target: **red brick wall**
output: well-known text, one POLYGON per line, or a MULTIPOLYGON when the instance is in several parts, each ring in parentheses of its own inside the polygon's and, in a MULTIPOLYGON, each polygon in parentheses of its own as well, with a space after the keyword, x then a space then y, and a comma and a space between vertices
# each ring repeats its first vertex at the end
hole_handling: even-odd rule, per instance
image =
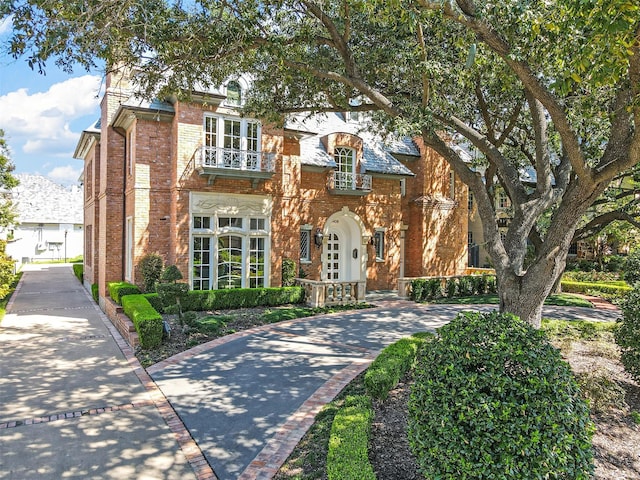
MULTIPOLYGON (((371 237, 377 228, 385 228, 385 259, 376 262, 374 245, 360 245, 360 251, 367 253, 367 289, 396 289, 400 270, 400 249, 403 226, 407 224, 405 250, 406 265, 405 276, 460 273, 466 264, 466 188, 457 181, 455 203, 443 208, 416 203, 417 198, 428 195, 446 198, 449 194, 449 166, 432 151, 424 149, 424 159, 405 163, 417 176, 406 180, 406 196, 401 196, 400 179, 396 177, 373 177, 373 191, 365 196, 333 195, 327 189, 327 172, 302 170, 297 140, 286 137, 283 130, 269 125, 262 126, 262 151, 276 154, 276 166, 273 178, 259 182, 255 189, 250 180, 219 177, 212 183, 195 170, 194 154, 201 144, 204 111, 224 112, 223 107, 176 103, 174 121, 166 122, 138 118, 134 124, 136 143, 133 176, 125 166, 124 137, 108 126, 119 105, 119 93, 110 87, 103 103, 101 146, 93 163, 95 202, 86 204, 87 222, 94 218, 95 258, 93 276, 100 282, 100 295, 105 297, 105 282, 123 279, 123 228, 126 215, 134 218, 134 267, 147 252, 160 252, 167 264, 177 264, 186 280, 189 276, 189 191, 271 196, 273 203, 271 231, 271 285, 281 285, 281 259, 290 258, 299 263, 300 226, 307 224, 323 229, 328 218, 345 207, 363 221, 365 239, 371 237)), ((310 279, 320 279, 321 266, 320 249, 311 244, 311 263, 301 266, 310 279)), ((361 144, 356 136, 336 134, 325 139, 328 146, 339 144, 353 146, 361 158, 361 144)), ((134 280, 141 282, 138 274, 134 280)))
POLYGON ((403 207, 405 222, 409 227, 406 234, 406 258, 411 260, 406 262, 405 276, 452 275, 462 273, 467 265, 467 235, 468 225, 467 190, 465 185, 456 178, 455 185, 455 204, 447 203, 450 195, 450 167, 445 160, 432 150, 424 146, 420 138, 415 139, 423 155, 421 159, 404 163, 417 175, 413 180, 407 180, 407 194, 403 201, 403 207), (437 200, 431 205, 415 202, 425 195, 437 200))

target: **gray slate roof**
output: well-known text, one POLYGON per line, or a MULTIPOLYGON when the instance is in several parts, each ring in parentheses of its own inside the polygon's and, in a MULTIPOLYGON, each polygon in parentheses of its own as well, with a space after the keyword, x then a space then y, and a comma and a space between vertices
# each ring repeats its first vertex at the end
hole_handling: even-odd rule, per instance
POLYGON ((18 221, 22 223, 50 223, 83 224, 83 192, 81 188, 74 186, 69 188, 55 183, 44 176, 27 174, 15 174, 21 184, 12 190, 12 199, 18 214, 18 221))
POLYGON ((320 140, 324 136, 331 133, 347 133, 359 136, 363 141, 363 152, 362 167, 363 173, 377 173, 395 175, 413 176, 413 173, 391 154, 398 154, 419 157, 420 153, 416 145, 410 138, 390 137, 386 139, 367 129, 366 124, 346 121, 342 113, 329 113, 313 115, 300 115, 289 117, 284 128, 308 134, 300 142, 300 149, 301 161, 303 165, 331 168, 336 168, 336 162, 328 155, 320 140))

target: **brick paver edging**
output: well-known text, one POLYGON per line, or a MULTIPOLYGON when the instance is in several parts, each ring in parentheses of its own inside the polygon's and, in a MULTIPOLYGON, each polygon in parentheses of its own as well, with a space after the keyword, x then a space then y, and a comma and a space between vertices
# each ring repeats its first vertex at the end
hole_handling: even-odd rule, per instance
POLYGON ((105 315, 87 291, 83 289, 85 294, 90 298, 94 307, 99 313, 102 321, 113 337, 133 371, 150 395, 151 401, 173 433, 185 456, 195 473, 197 480, 218 480, 199 447, 182 421, 164 395, 139 362, 133 350, 110 320, 105 315))

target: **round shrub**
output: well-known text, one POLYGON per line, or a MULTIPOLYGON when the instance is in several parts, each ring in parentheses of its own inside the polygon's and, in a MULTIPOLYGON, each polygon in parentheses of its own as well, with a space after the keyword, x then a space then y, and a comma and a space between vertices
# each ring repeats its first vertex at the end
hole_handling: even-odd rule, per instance
POLYGON ((559 352, 548 343, 544 334, 512 315, 495 313, 463 313, 449 324, 439 329, 439 336, 425 348, 419 358, 409 404, 409 440, 425 478, 451 479, 589 479, 593 470, 593 455, 591 440, 594 430, 587 405, 580 395, 579 389, 570 368, 561 358, 559 352))
POLYGON ((143 287, 145 292, 150 293, 155 292, 155 286, 159 279, 162 273, 164 264, 162 257, 156 253, 149 253, 141 258, 138 267, 143 279, 143 287))
POLYGON ((615 333, 615 340, 621 350, 621 360, 627 372, 633 377, 635 381, 640 382, 640 284, 636 283, 635 286, 627 295, 621 306, 623 317, 619 323, 619 327, 615 333))
POLYGON ((623 279, 631 285, 635 283, 640 281, 640 249, 637 249, 630 254, 627 258, 625 263, 624 270, 623 279))

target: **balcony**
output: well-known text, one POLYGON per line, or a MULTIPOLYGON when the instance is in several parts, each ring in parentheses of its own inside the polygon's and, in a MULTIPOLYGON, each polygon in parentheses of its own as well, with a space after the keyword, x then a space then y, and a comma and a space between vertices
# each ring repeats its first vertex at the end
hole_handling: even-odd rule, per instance
POLYGON ((330 173, 328 180, 328 189, 330 193, 340 195, 355 195, 364 196, 371 192, 372 186, 372 177, 369 175, 335 171, 330 173))
POLYGON ((217 177, 222 177, 251 180, 254 189, 259 182, 272 178, 275 171, 275 155, 270 153, 224 148, 203 146, 198 149, 195 156, 196 169, 200 175, 208 177, 209 184, 213 184, 217 177))

